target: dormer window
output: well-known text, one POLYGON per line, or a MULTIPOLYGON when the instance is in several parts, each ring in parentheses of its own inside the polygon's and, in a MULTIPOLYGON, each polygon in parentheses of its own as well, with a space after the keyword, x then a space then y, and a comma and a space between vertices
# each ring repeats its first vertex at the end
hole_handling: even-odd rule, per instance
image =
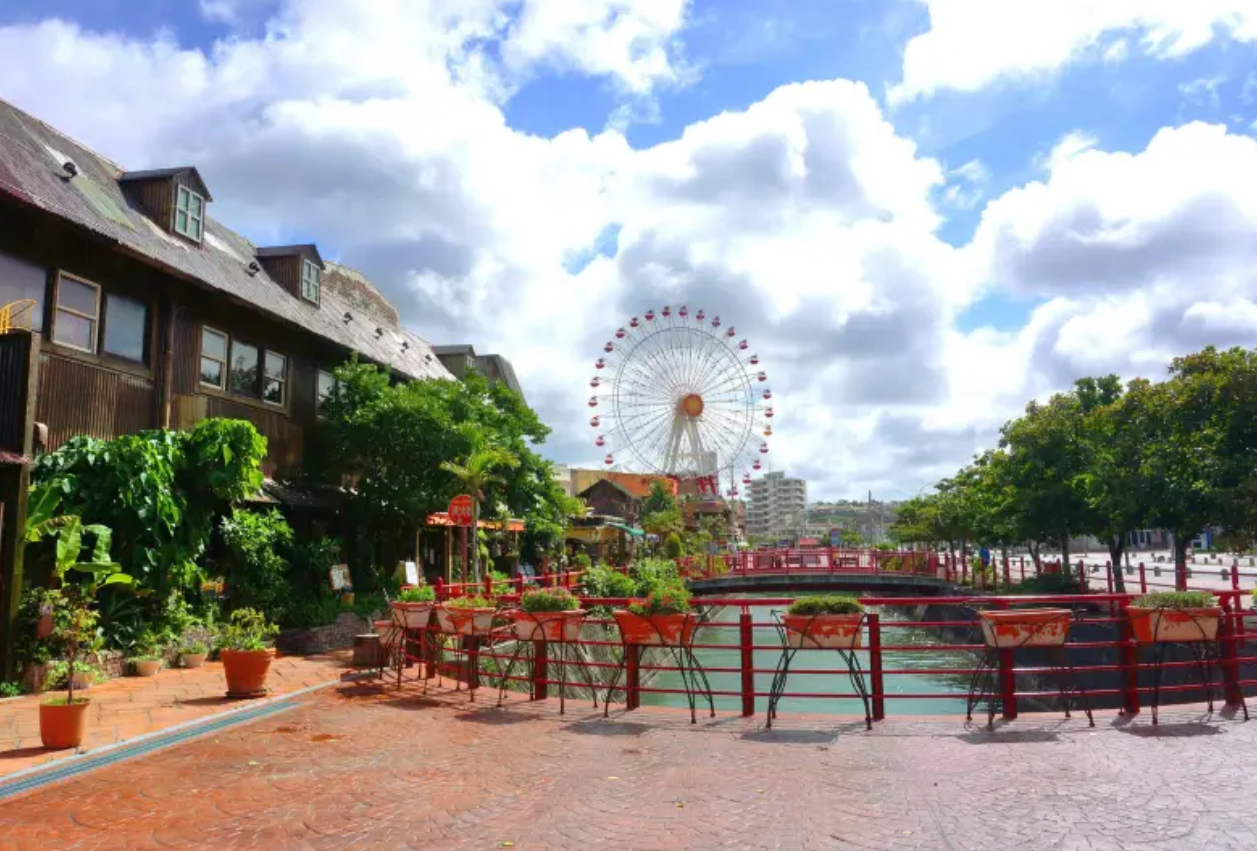
POLYGON ((308 259, 303 259, 301 278, 301 294, 302 298, 317 305, 320 297, 320 270, 318 266, 308 259))
POLYGON ((178 186, 175 209, 174 229, 177 233, 187 237, 198 243, 202 241, 203 231, 204 199, 199 194, 184 186, 178 186))

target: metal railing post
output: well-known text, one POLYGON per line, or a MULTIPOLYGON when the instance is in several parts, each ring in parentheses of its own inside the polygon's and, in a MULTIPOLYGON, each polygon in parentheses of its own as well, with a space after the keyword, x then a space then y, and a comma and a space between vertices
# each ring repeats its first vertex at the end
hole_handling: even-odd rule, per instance
POLYGON ((534 652, 533 679, 532 685, 532 700, 546 700, 548 696, 548 646, 545 640, 533 640, 534 652))
POLYGON ((881 638, 880 615, 876 613, 871 613, 866 616, 869 633, 869 640, 868 644, 870 665, 869 675, 872 716, 874 720, 885 720, 885 695, 881 638))
POLYGON ((754 638, 752 616, 748 607, 743 607, 739 620, 739 627, 741 680, 742 715, 746 717, 754 715, 755 707, 754 651, 753 646, 754 638))
POLYGON ((1120 654, 1122 682, 1123 712, 1128 715, 1137 715, 1140 711, 1140 702, 1138 688, 1138 669, 1139 647, 1135 642, 1131 623, 1126 611, 1130 604, 1130 598, 1126 597, 1120 603, 1119 613, 1122 619, 1119 625, 1120 654))
POLYGON ((1225 701, 1228 706, 1237 706, 1243 703, 1243 695, 1239 683, 1238 654, 1236 645, 1231 595, 1226 595, 1219 598, 1223 611, 1219 626, 1219 636, 1221 655, 1221 672, 1225 701))
POLYGON ((624 651, 627 655, 626 666, 625 700, 626 710, 633 710, 640 707, 640 664, 642 649, 641 645, 631 644, 626 646, 624 651))
POLYGON ((1141 561, 1138 565, 1138 569, 1140 588, 1140 594, 1147 594, 1147 582, 1145 564, 1141 561))

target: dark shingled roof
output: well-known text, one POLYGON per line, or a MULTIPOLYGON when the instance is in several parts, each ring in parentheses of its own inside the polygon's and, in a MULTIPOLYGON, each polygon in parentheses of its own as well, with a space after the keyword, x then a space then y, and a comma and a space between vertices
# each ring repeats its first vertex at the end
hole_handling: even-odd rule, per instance
POLYGON ((100 235, 147 262, 250 305, 273 318, 301 328, 414 379, 452 377, 435 356, 428 342, 405 330, 391 328, 376 336, 377 323, 331 292, 323 294, 320 308, 297 299, 262 271, 250 277, 247 266, 258 254, 253 243, 209 217, 205 219, 204 242, 200 248, 168 233, 150 220, 119 186, 124 170, 35 118, 0 100, 0 191, 100 235), (68 180, 62 166, 68 159, 77 167, 77 176, 68 180))

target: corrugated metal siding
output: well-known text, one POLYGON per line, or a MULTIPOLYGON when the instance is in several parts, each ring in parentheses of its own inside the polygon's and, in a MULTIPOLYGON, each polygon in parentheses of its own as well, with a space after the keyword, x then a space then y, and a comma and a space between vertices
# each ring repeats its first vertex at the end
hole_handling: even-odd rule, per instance
POLYGON ((55 449, 71 437, 78 435, 87 435, 107 439, 155 427, 155 389, 151 380, 43 352, 40 357, 37 420, 48 425, 48 449, 55 449))
POLYGON ((27 426, 27 372, 29 360, 29 348, 33 339, 27 334, 12 333, 0 336, 0 449, 16 453, 25 452, 25 430, 27 426))

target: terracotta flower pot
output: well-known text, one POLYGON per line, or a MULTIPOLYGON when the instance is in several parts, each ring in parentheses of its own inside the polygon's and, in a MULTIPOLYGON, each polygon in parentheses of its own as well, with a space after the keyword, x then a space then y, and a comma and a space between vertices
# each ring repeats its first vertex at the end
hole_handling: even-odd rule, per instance
POLYGON ((206 653, 193 654, 184 652, 181 656, 182 667, 192 669, 204 667, 207 657, 206 653))
POLYGON ((240 651, 223 649, 220 655, 224 668, 227 685, 227 696, 232 697, 257 697, 265 695, 267 691, 265 684, 270 665, 275 655, 274 649, 251 651, 240 651))
POLYGON ((784 614, 782 619, 788 645, 793 648, 851 649, 862 647, 862 614, 840 614, 794 615, 784 614))
POLYGON ((374 629, 379 636, 381 644, 385 646, 390 645, 396 642, 399 629, 396 623, 392 620, 378 620, 373 622, 374 629))
POLYGON ((556 642, 574 642, 579 640, 582 621, 586 614, 585 610, 576 609, 564 611, 546 612, 529 612, 520 610, 516 612, 513 630, 517 640, 540 640, 556 642))
POLYGON ((491 607, 484 608, 452 608, 446 609, 453 634, 466 636, 475 635, 484 635, 491 631, 496 613, 496 609, 491 607))
POLYGON ((77 697, 72 704, 45 703, 40 705, 40 732, 43 746, 50 749, 66 749, 79 747, 86 736, 90 699, 77 697))
POLYGON ((697 618, 692 612, 673 614, 649 615, 645 616, 635 614, 627 610, 615 610, 613 615, 619 627, 624 642, 628 644, 652 646, 667 646, 688 645, 691 641, 697 625, 697 618))
POLYGON ((984 639, 988 647, 1004 648, 1058 646, 1065 645, 1073 612, 1068 609, 1034 609, 1017 611, 985 611, 980 613, 980 623, 984 639))
POLYGON ((53 614, 50 611, 48 612, 41 612, 36 629, 37 638, 43 639, 52 635, 54 628, 53 614))
POLYGON ((421 630, 426 629, 435 605, 433 602, 405 602, 395 601, 390 604, 392 609, 401 619, 406 629, 421 630))
POLYGON ((1213 641, 1217 636, 1219 621, 1222 611, 1220 607, 1189 608, 1185 609, 1149 608, 1130 606, 1127 610, 1136 640, 1141 643, 1213 641))
POLYGON ((132 660, 130 663, 135 676, 142 677, 152 677, 159 673, 162 667, 162 660, 158 659, 144 659, 140 660, 132 660))

